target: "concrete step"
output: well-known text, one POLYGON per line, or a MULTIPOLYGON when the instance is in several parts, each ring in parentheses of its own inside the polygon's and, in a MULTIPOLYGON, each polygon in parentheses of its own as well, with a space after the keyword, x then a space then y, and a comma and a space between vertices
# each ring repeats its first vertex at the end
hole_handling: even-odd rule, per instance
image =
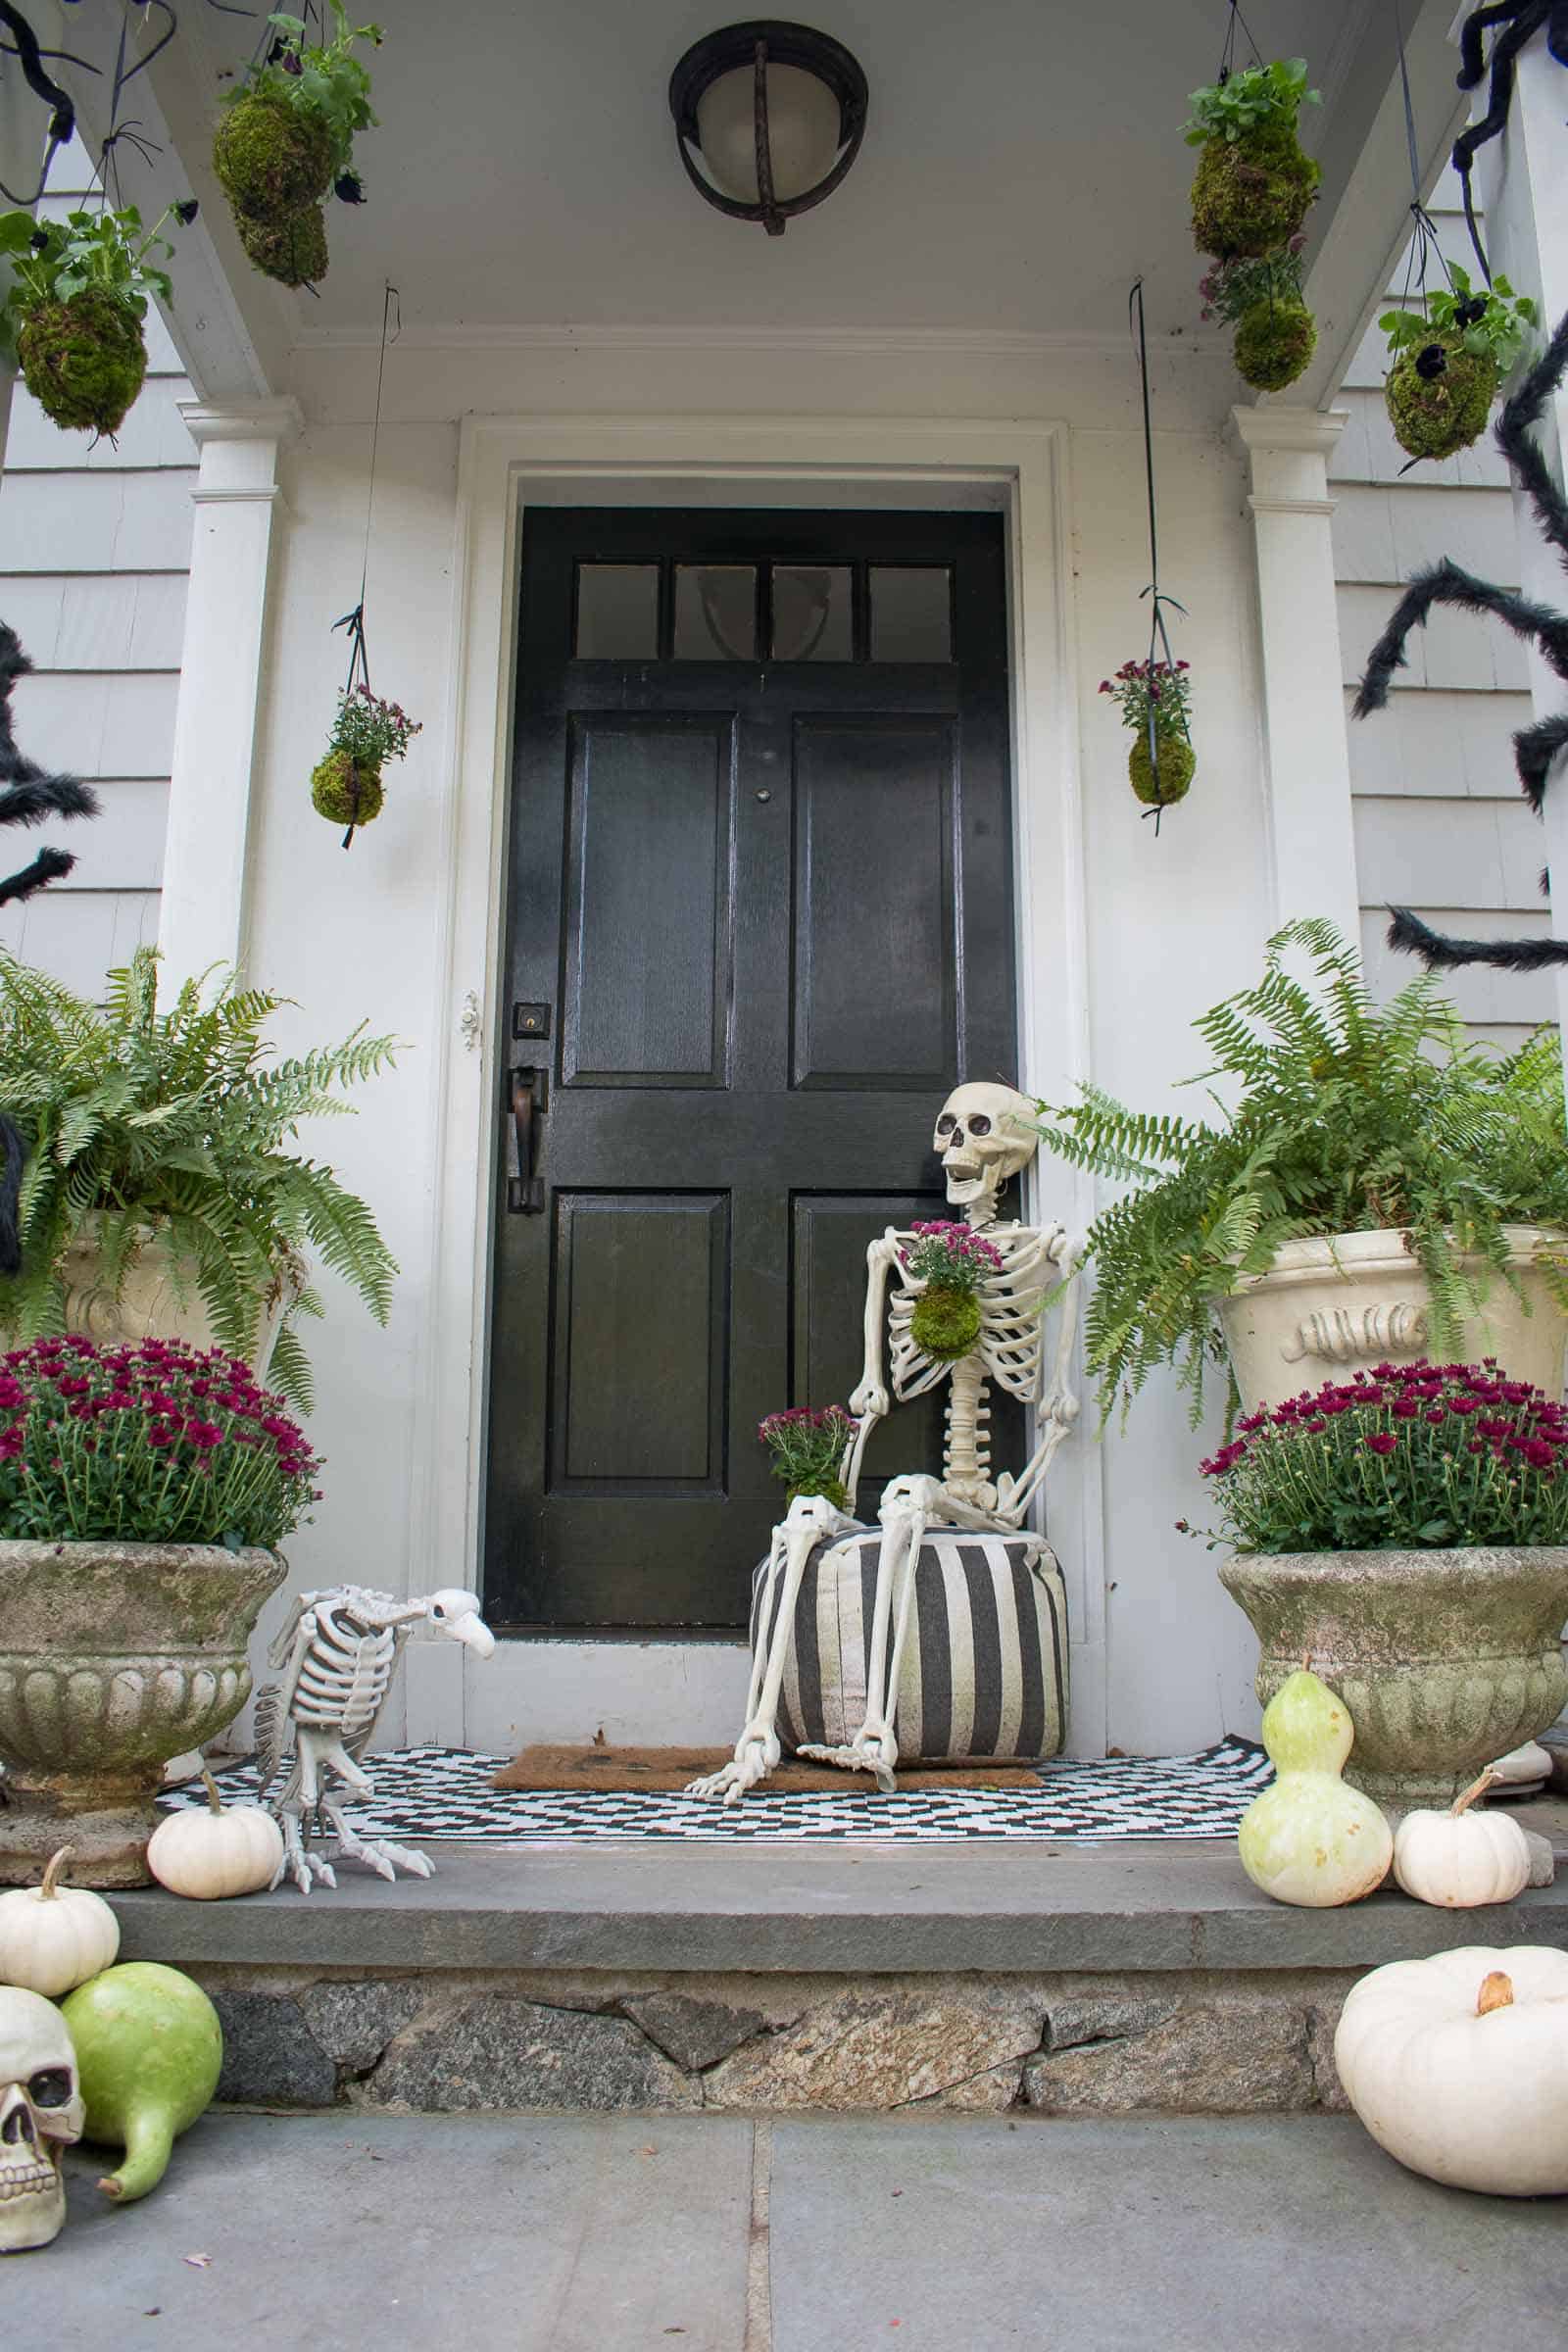
MULTIPOLYGON (((285 1891, 219 1904, 181 1902, 158 1890, 116 1896, 125 1958, 160 1959, 193 1973, 219 2001, 229 2048, 221 2097, 269 2106, 490 2111, 889 2112, 924 2104, 963 2111, 1104 2115, 1154 2109, 1208 2113, 1288 2112, 1342 2106, 1331 2042, 1344 1993, 1368 1967, 1463 1945, 1568 1944, 1568 1881, 1493 1909, 1448 1914, 1386 1889, 1348 1910, 1309 1911, 1272 1904, 1242 1876, 1231 1839, 719 1846, 635 1842, 506 1851, 438 1845, 436 1879, 386 1883, 345 1870, 337 1890, 285 1891)), ((1541 1798, 1516 1810, 1568 1859, 1568 1803, 1541 1798)))

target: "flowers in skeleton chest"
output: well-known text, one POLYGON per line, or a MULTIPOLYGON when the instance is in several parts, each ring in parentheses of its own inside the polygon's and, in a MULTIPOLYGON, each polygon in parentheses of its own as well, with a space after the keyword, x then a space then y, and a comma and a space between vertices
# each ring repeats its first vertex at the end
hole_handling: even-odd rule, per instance
POLYGON ((785 1482, 791 1501, 798 1496, 819 1496, 840 1508, 846 1507, 842 1477, 847 1449, 855 1435, 855 1422, 843 1407, 835 1404, 824 1408, 795 1407, 768 1415, 759 1424, 758 1437, 770 1449, 772 1475, 785 1482))
POLYGON ((901 1250, 900 1261, 906 1276, 921 1288, 911 1315, 910 1334, 916 1348, 933 1361, 956 1361, 971 1351, 980 1334, 982 1318, 978 1290, 986 1275, 1002 1270, 1004 1261, 998 1248, 967 1225, 949 1221, 915 1222, 909 1227, 914 1241, 901 1250))

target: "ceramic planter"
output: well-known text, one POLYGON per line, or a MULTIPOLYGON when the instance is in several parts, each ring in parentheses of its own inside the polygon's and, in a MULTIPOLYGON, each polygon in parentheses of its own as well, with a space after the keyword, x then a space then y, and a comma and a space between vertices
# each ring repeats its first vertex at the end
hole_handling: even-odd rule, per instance
POLYGON ((1568 1547, 1478 1548, 1237 1556, 1220 1568, 1221 1581, 1250 1618, 1261 1643, 1255 1688, 1264 1705, 1303 1660, 1344 1700, 1356 1730, 1347 1777, 1380 1803, 1399 1808, 1446 1805, 1490 1761, 1550 1727, 1568 1697, 1568 1678, 1558 1638, 1568 1613, 1568 1547))
MULTIPOLYGON (((1426 1276, 1396 1229, 1292 1242, 1280 1249, 1270 1272, 1247 1278, 1236 1293, 1215 1300, 1243 1403, 1250 1412, 1382 1361, 1412 1361, 1430 1352, 1426 1276)), ((1493 1355, 1513 1379, 1532 1382, 1554 1399, 1562 1396, 1566 1323, 1534 1257, 1535 1245, 1547 1237, 1538 1227, 1504 1227, 1525 1301, 1499 1277, 1492 1276, 1482 1312, 1463 1323, 1457 1354, 1466 1361, 1493 1355)), ((1463 1262, 1473 1271, 1483 1262, 1472 1257, 1463 1262)))
POLYGON ((235 1717, 252 1690, 246 1648, 263 1603, 287 1573, 283 1557, 268 1549, 131 1544, 0 1542, 0 1756, 7 1768, 0 1821, 0 1884, 25 1883, 60 1844, 73 1845, 73 1879, 95 1887, 150 1884, 143 1858, 166 1761, 214 1738, 235 1717))
MULTIPOLYGON (((89 1217, 66 1254, 63 1268, 66 1330, 87 1336, 98 1344, 134 1343, 153 1337, 183 1340, 198 1349, 218 1346, 207 1310, 196 1287, 194 1260, 181 1260, 166 1235, 149 1231, 125 1274, 118 1298, 103 1283, 93 1218, 89 1217)), ((258 1381, 264 1383, 277 1334, 298 1294, 295 1285, 280 1283, 265 1306, 250 1363, 258 1381)))

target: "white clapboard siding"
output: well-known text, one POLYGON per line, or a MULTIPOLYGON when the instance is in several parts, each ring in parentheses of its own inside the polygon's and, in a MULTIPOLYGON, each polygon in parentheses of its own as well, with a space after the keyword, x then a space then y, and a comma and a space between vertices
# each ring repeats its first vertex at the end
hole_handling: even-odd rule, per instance
MULTIPOLYGON (((1541 827, 1519 794, 1510 737, 1533 716, 1523 649, 1500 623, 1446 611, 1413 633, 1387 710, 1348 724, 1363 957, 1375 993, 1389 996, 1421 968, 1385 945, 1389 904, 1407 905, 1437 929, 1462 936, 1534 938, 1550 931, 1539 884, 1544 856, 1541 827)), ((1382 397, 1387 341, 1375 327, 1359 348, 1337 403, 1349 416, 1333 461, 1334 537, 1347 705, 1410 572, 1445 556, 1498 586, 1517 586, 1518 555, 1507 469, 1491 439, 1442 465, 1409 466, 1393 435, 1382 397)), ((1498 973, 1476 968, 1446 975, 1446 989, 1478 1034, 1509 1047, 1555 1013, 1551 975, 1498 973)), ((1432 205, 1444 251, 1477 276, 1452 174, 1446 174, 1432 205)), ((1402 264, 1390 290, 1396 298, 1404 283, 1402 264)))
MULTIPOLYGON (((0 909, 0 941, 90 998, 101 996, 104 974, 156 933, 190 550, 195 451, 176 406, 191 391, 165 324, 153 310, 145 322, 150 368, 141 392, 115 440, 60 431, 18 383, 14 392, 0 499, 0 615, 14 627, 36 667, 15 690, 17 742, 41 764, 93 782, 102 808, 98 819, 46 826, 35 836, 0 835, 0 872, 22 865, 42 839, 75 854, 74 872, 24 906, 0 909)), ((90 166, 78 147, 60 157, 43 211, 54 218, 95 202, 90 166)))

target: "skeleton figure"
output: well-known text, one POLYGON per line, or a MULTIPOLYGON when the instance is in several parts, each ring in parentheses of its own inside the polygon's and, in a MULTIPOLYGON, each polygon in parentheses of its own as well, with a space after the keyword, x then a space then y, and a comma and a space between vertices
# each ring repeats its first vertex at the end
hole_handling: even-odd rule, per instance
POLYGON ((257 1702, 257 1735, 263 1757, 262 1796, 281 1768, 286 1725, 294 1724, 295 1751, 291 1771, 270 1807, 284 1835, 284 1854, 272 1885, 288 1874, 303 1893, 315 1883, 336 1886, 330 1862, 308 1849, 311 1834, 331 1836, 338 1858, 362 1861, 390 1882, 398 1868, 427 1879, 434 1871, 424 1853, 388 1842, 361 1838, 346 1825, 343 1797, 326 1794, 326 1775, 353 1793, 368 1795, 372 1784, 361 1766, 413 1626, 425 1621, 484 1658, 492 1654, 496 1639, 481 1619, 477 1594, 452 1588, 408 1602, 353 1585, 302 1594, 269 1655, 271 1666, 283 1669, 283 1682, 264 1690, 257 1702))
POLYGON ((63 2149, 80 2138, 86 2118, 74 2048, 62 2014, 49 1999, 21 1988, 0 1986, 0 2254, 43 2246, 56 2238, 66 2219, 66 2191, 60 2169, 63 2149))
MULTIPOLYGON (((906 1475, 889 1482, 878 1514, 882 1532, 867 1658, 867 1702, 864 1723, 847 1746, 805 1746, 802 1755, 872 1774, 890 1791, 898 1751, 894 1717, 921 1545, 928 1527, 1016 1533, 1080 1407, 1067 1384, 1074 1326, 1074 1293, 1067 1292, 1050 1384, 1044 1394, 1043 1296, 1072 1274, 1081 1251, 1060 1227, 997 1222, 997 1200, 1004 1184, 1027 1165, 1036 1151, 1032 1102, 1006 1085, 963 1084, 950 1096, 937 1121, 932 1147, 942 1159, 949 1202, 1002 1258, 977 1286, 982 1327, 971 1350, 955 1362, 931 1360, 915 1346, 910 1325, 922 1286, 906 1270, 905 1257, 918 1237, 891 1228, 868 1247, 862 1379, 849 1400, 858 1424, 842 1479, 852 1513, 862 1451, 871 1431, 893 1408, 949 1382, 942 1476, 906 1475), (991 1473, 987 1428, 993 1383, 1037 1411, 1040 1444, 1019 1476, 991 1473), (883 1322, 887 1320, 890 1363, 884 1367, 883 1322)), ((760 1625, 774 1627, 770 1646, 758 1640, 744 1727, 729 1764, 691 1785, 691 1793, 735 1801, 775 1767, 781 1752, 775 1723, 799 1591, 811 1550, 824 1539, 860 1533, 858 1522, 821 1497, 798 1497, 773 1533, 760 1625)))

